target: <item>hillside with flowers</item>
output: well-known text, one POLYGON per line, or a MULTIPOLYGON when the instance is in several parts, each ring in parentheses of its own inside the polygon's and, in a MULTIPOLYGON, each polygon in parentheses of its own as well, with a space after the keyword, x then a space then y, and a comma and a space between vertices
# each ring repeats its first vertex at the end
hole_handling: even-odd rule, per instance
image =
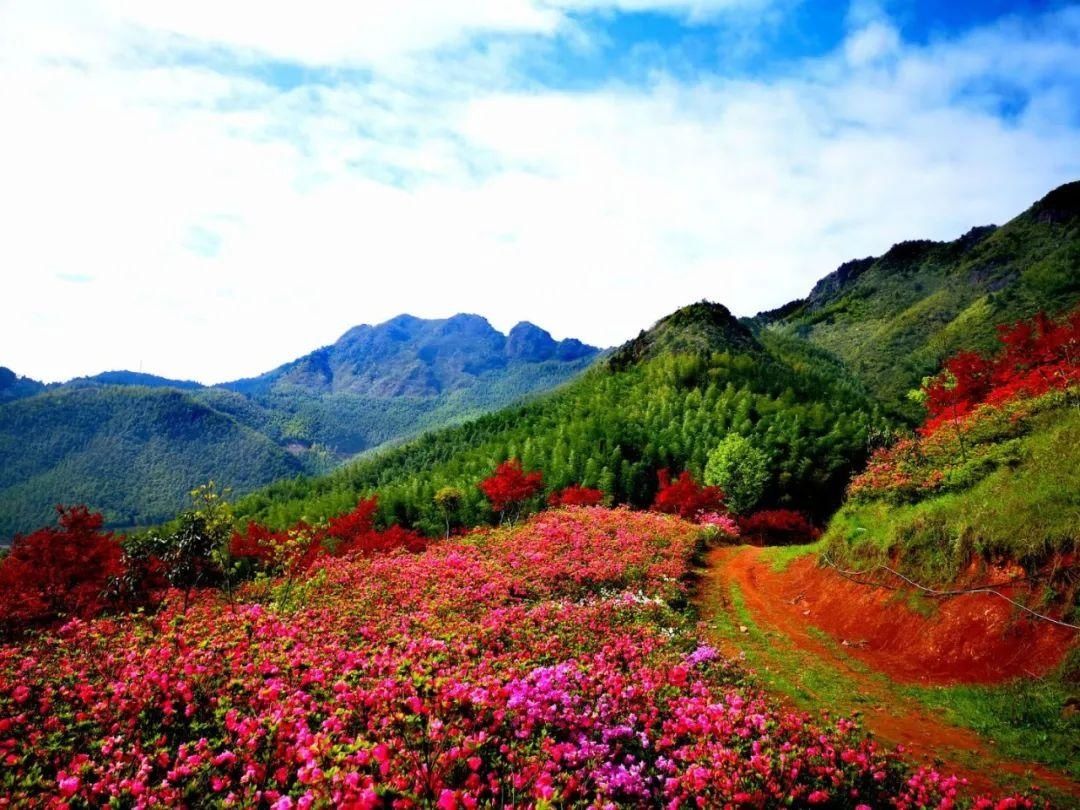
MULTIPOLYGON (((1038 310, 1007 320, 1012 303, 958 315, 932 335, 921 320, 906 338, 938 358, 921 381, 908 379, 930 356, 896 369, 909 391, 900 405, 871 368, 829 341, 849 328, 856 298, 879 319, 910 305, 890 296, 906 273, 892 259, 830 283, 783 315, 739 320, 720 304, 702 301, 674 312, 553 393, 371 455, 328 475, 285 479, 239 499, 213 481, 191 491, 189 508, 156 526, 120 534, 87 505, 60 505, 55 523, 16 537, 0 568, 0 807, 437 807, 779 807, 910 808, 1075 806, 1080 799, 1080 575, 1080 329, 1068 187, 982 241, 1039 238, 1017 253, 1016 307, 1043 300, 1038 310), (840 287, 855 297, 809 326, 800 320, 840 287)), ((309 378, 318 358, 310 358, 272 383, 309 378)))
MULTIPOLYGON (((1031 572, 1076 554, 1080 540, 1080 357, 1080 309, 1056 320, 1043 316, 1000 328, 997 348, 988 353, 963 352, 954 356, 912 397, 924 402, 928 416, 914 432, 900 435, 873 453, 864 470, 853 478, 848 488, 848 502, 834 518, 827 537, 833 555, 863 565, 889 560, 934 582, 950 582, 974 561, 1018 563, 1031 572)), ((1068 586, 1074 575, 1066 563, 1060 585, 1068 586)))
MULTIPOLYGON (((675 516, 568 506, 512 528, 480 531, 418 550, 320 556, 293 583, 289 569, 301 553, 286 543, 265 575, 226 593, 204 588, 188 600, 175 587, 161 592, 155 612, 94 619, 69 618, 49 633, 0 648, 0 787, 6 804, 38 803, 54 807, 103 806, 439 807, 512 806, 767 806, 924 807, 963 798, 991 808, 952 777, 930 770, 912 771, 845 719, 816 719, 784 708, 763 694, 746 673, 708 644, 685 607, 688 567, 704 536, 702 527, 675 516)), ((1018 796, 1000 807, 1034 806, 1018 796)))

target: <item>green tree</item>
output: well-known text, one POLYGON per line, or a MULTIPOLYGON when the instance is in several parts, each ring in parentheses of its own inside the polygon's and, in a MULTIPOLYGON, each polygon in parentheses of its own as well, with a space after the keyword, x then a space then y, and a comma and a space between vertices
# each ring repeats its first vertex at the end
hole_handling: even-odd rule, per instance
POLYGON ((465 496, 464 492, 459 487, 445 486, 437 490, 433 499, 436 506, 445 521, 445 537, 449 537, 452 519, 457 517, 465 496))
POLYGON ((719 486, 724 490, 728 507, 736 513, 742 513, 752 508, 760 499, 769 476, 769 458, 749 440, 743 436, 734 433, 726 436, 709 455, 705 471, 705 483, 711 486, 719 486))

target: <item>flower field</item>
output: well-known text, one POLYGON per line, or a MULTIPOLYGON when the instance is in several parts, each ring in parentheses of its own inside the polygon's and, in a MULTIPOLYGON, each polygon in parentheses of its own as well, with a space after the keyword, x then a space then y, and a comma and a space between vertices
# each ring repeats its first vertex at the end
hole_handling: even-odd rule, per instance
POLYGON ((80 621, 0 647, 0 805, 155 807, 165 806, 470 808, 479 806, 874 807, 1032 806, 1028 799, 988 800, 965 796, 962 782, 926 769, 914 773, 843 718, 822 722, 782 709, 761 694, 747 675, 707 644, 686 608, 685 575, 703 529, 673 516, 616 509, 571 507, 542 513, 519 527, 481 530, 419 551, 320 558, 297 587, 298 598, 282 602, 272 581, 249 582, 228 600, 220 590, 200 590, 187 608, 176 594, 154 613, 80 621))

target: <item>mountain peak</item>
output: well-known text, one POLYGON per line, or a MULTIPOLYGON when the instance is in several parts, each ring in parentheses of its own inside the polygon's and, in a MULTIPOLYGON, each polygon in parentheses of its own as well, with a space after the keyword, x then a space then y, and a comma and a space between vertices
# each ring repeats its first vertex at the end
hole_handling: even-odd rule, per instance
POLYGON ((741 353, 760 351, 761 346, 750 331, 736 319, 726 307, 718 303, 703 300, 680 309, 660 320, 652 327, 618 349, 609 360, 610 367, 616 371, 663 354, 685 353, 702 355, 725 351, 741 353))
POLYGON ((4 402, 31 396, 45 389, 45 385, 39 381, 17 375, 12 369, 0 365, 0 402, 4 402))
POLYGON ((1074 181, 1058 187, 1050 192, 1032 206, 1029 210, 1030 215, 1038 222, 1049 224, 1061 224, 1080 217, 1080 181, 1074 181))
POLYGON ((349 330, 337 341, 255 379, 232 382, 225 386, 246 393, 271 390, 279 387, 308 389, 323 393, 349 393, 375 397, 433 396, 469 387, 482 375, 497 373, 511 364, 551 361, 572 362, 595 355, 599 350, 574 340, 556 342, 548 332, 528 322, 518 323, 507 336, 496 330, 485 317, 472 313, 459 313, 443 319, 425 319, 404 313, 377 325, 360 325, 349 330))

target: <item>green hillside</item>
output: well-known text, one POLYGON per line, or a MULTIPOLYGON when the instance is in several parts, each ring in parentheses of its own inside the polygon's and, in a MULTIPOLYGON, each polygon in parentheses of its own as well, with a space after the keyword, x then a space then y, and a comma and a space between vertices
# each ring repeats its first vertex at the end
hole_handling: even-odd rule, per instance
POLYGON ((900 499, 873 494, 849 500, 831 520, 824 540, 832 557, 860 569, 883 563, 894 565, 928 583, 952 583, 975 560, 983 563, 997 561, 1019 562, 1035 572, 1056 554, 1073 552, 1080 548, 1080 410, 1061 393, 1043 396, 1036 404, 1008 409, 999 417, 968 429, 962 457, 954 441, 929 450, 930 441, 921 442, 919 463, 929 471, 942 470, 946 483, 931 494, 900 499))
POLYGON ((404 315, 380 325, 353 328, 338 341, 258 378, 212 387, 135 372, 115 371, 46 386, 0 367, 0 541, 50 521, 54 504, 83 503, 104 513, 110 526, 123 528, 165 521, 181 509, 191 488, 212 478, 242 495, 285 476, 325 473, 357 453, 414 436, 427 429, 456 424, 560 385, 592 363, 600 351, 573 339, 558 341, 533 324, 520 323, 505 336, 477 315, 460 315, 432 321, 404 315))
POLYGON ((953 242, 910 241, 898 244, 881 257, 850 261, 817 283, 807 298, 755 318, 753 323, 806 339, 840 357, 882 402, 910 418, 918 418, 918 409, 905 402, 905 393, 938 368, 942 360, 961 349, 987 349, 993 344, 996 326, 1030 316, 1042 309, 1052 314, 1072 308, 1080 298, 1080 181, 1057 188, 1005 226, 975 228, 953 242))
POLYGON ((319 519, 351 508, 359 497, 378 490, 385 517, 433 531, 443 522, 431 500, 436 489, 447 485, 461 487, 467 498, 458 519, 468 524, 489 517, 475 484, 503 459, 519 456, 527 468, 542 469, 549 490, 575 483, 601 488, 614 501, 643 505, 652 500, 658 468, 702 472, 708 454, 729 431, 749 436, 770 456, 772 472, 763 501, 801 507, 821 515, 836 505, 850 471, 862 460, 868 429, 878 421, 876 410, 861 387, 832 358, 804 342, 768 332, 758 340, 719 304, 699 303, 676 312, 562 390, 530 404, 489 415, 459 427, 432 432, 407 445, 364 460, 325 477, 280 482, 242 501, 239 513, 280 527, 301 518, 319 519))
POLYGON ((728 432, 747 436, 770 456, 770 477, 762 505, 798 507, 823 518, 839 505, 847 478, 866 458, 867 437, 921 416, 921 408, 905 396, 956 350, 989 348, 994 343, 996 326, 1044 310, 1054 313, 1072 307, 1080 296, 1080 182, 1058 188, 1005 226, 977 228, 952 243, 904 242, 883 256, 849 263, 818 283, 808 298, 739 323, 721 305, 704 303, 679 310, 612 353, 607 360, 558 393, 523 407, 499 412, 370 457, 324 477, 280 482, 242 501, 240 513, 280 526, 301 518, 318 519, 350 508, 360 496, 379 491, 385 517, 432 531, 442 522, 430 500, 439 486, 459 486, 467 496, 458 519, 466 524, 490 518, 475 484, 503 459, 520 456, 526 468, 543 470, 548 491, 573 483, 601 488, 612 501, 643 505, 652 499, 658 468, 702 472, 708 454, 728 432))
POLYGON ((113 387, 86 389, 61 389, 0 406, 0 537, 53 521, 55 503, 83 503, 103 512, 110 524, 130 526, 162 522, 176 513, 190 488, 211 479, 244 492, 284 476, 297 475, 303 468, 301 462, 265 436, 180 391, 165 388, 113 387))

